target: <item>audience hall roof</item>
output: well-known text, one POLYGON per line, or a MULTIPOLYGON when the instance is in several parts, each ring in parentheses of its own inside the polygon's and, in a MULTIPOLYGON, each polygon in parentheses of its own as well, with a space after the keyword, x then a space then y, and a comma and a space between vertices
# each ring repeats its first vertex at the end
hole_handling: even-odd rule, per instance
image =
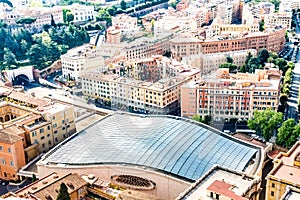
POLYGON ((166 116, 144 116, 121 113, 117 113, 108 116, 100 120, 63 142, 45 155, 43 159, 43 163, 56 164, 78 165, 95 164, 126 164, 131 165, 144 166, 167 173, 194 181, 199 178, 216 164, 239 171, 244 171, 253 157, 261 149, 251 144, 247 144, 223 133, 209 127, 183 118, 166 116))

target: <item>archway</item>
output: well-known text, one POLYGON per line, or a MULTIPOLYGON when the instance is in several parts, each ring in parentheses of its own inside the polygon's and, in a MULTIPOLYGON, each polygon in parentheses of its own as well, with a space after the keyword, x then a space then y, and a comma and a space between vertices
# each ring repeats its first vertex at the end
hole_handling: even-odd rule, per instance
POLYGON ((10 116, 9 115, 5 115, 5 119, 4 120, 5 122, 10 121, 10 116))
POLYGON ((29 82, 29 80, 28 76, 24 75, 25 74, 21 74, 17 76, 11 81, 13 81, 13 85, 27 85, 29 82))

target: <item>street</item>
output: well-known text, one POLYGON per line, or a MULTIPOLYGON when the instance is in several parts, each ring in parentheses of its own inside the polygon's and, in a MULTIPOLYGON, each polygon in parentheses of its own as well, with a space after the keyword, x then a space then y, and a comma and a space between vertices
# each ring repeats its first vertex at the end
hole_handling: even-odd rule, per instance
POLYGON ((297 122, 298 118, 298 97, 299 93, 300 75, 300 63, 295 63, 295 68, 293 71, 293 79, 290 89, 290 96, 288 99, 288 113, 287 118, 294 118, 297 122))

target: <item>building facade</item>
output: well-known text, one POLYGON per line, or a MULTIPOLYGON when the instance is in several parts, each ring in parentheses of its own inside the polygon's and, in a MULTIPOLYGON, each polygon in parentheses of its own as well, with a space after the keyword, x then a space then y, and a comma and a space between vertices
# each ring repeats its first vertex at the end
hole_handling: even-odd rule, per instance
POLYGON ((78 79, 82 73, 83 73, 87 70, 93 69, 104 65, 104 58, 99 53, 99 49, 95 48, 92 44, 88 44, 78 47, 74 48, 70 50, 65 54, 61 56, 62 68, 62 75, 65 79, 70 80, 78 80, 78 79))
POLYGON ((185 117, 191 117, 195 115, 199 115, 203 117, 206 115, 210 116, 216 120, 221 120, 233 118, 241 119, 242 118, 247 119, 251 118, 255 110, 264 110, 268 108, 273 110, 277 109, 279 103, 280 89, 280 78, 281 74, 277 71, 256 70, 255 74, 238 73, 236 74, 229 74, 229 69, 219 69, 216 73, 195 82, 191 82, 186 84, 181 87, 181 115, 185 117), (277 79, 268 79, 273 73, 277 74, 277 79))
POLYGON ((285 35, 286 29, 281 27, 281 29, 271 30, 268 32, 263 32, 245 33, 241 34, 237 37, 219 36, 213 39, 199 41, 195 39, 192 43, 191 40, 188 41, 179 37, 170 40, 170 49, 173 57, 177 60, 182 60, 182 57, 192 55, 194 54, 187 52, 196 52, 192 50, 196 47, 195 46, 199 45, 199 51, 204 54, 224 52, 233 51, 237 51, 250 49, 254 49, 258 51, 263 48, 265 48, 271 51, 277 52, 281 51, 285 43, 285 35), (186 47, 183 49, 180 47, 186 47))
POLYGON ((273 28, 277 26, 282 26, 287 28, 287 30, 290 30, 291 28, 292 16, 292 12, 282 12, 280 13, 274 13, 266 15, 265 16, 264 20, 265 24, 265 28, 268 29, 273 28))
POLYGON ((195 80, 200 77, 200 69, 190 68, 180 63, 171 60, 164 57, 159 56, 151 58, 130 61, 121 65, 111 66, 111 71, 115 71, 115 73, 111 73, 107 72, 103 73, 94 73, 96 72, 85 73, 82 77, 83 94, 91 97, 104 104, 118 109, 136 112, 146 113, 167 114, 179 112, 178 110, 180 103, 180 86, 185 83, 191 80, 195 80))
POLYGON ((3 143, 3 157, 1 169, 2 174, 0 176, 1 179, 14 180, 18 179, 16 172, 28 162, 30 161, 38 155, 46 152, 71 135, 76 132, 74 112, 73 106, 66 105, 61 103, 53 102, 49 99, 40 99, 24 93, 22 92, 16 91, 12 88, 4 87, 0 87, 0 96, 1 100, 0 105, 0 126, 2 127, 1 132, 3 134, 3 140, 9 140, 5 143, 3 143), (11 169, 6 170, 7 166, 11 169), (6 149, 10 147, 10 151, 6 149), (14 169, 16 173, 12 173, 14 169))
POLYGON ((24 130, 20 129, 16 127, 9 127, 1 130, 0 133, 0 170, 1 168, 0 174, 0 178, 3 180, 15 180, 19 179, 17 174, 19 169, 20 169, 26 164, 23 141, 24 139, 23 134, 24 136, 24 130))
POLYGON ((226 60, 228 56, 232 58, 233 60, 233 64, 237 65, 237 67, 241 67, 244 64, 249 53, 254 56, 256 56, 257 52, 257 51, 253 49, 249 49, 247 50, 236 51, 220 53, 204 54, 199 53, 201 54, 187 56, 182 58, 182 62, 188 65, 199 68, 201 71, 201 75, 205 75, 219 69, 220 65, 227 62, 227 60, 226 60))
POLYGON ((270 173, 266 177, 267 182, 266 185, 266 199, 272 200, 281 199, 285 194, 287 187, 292 187, 300 190, 300 178, 299 180, 300 172, 300 143, 299 141, 286 153, 282 153, 278 154, 274 160, 273 159, 274 166, 270 173))

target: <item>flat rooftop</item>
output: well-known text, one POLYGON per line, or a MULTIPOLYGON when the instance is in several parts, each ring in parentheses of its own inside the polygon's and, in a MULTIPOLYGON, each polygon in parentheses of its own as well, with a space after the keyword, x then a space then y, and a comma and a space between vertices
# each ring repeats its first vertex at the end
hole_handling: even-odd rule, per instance
POLYGON ((211 127, 186 119, 178 117, 170 116, 136 115, 127 113, 116 113, 107 116, 91 125, 87 128, 75 134, 54 148, 42 157, 41 164, 58 165, 91 165, 96 164, 101 165, 122 164, 130 166, 144 166, 150 169, 188 180, 193 181, 198 179, 216 164, 240 171, 245 171, 252 161, 256 163, 261 161, 253 159, 256 155, 259 159, 261 148, 244 142, 223 133, 211 127))
POLYGON ((208 196, 207 189, 229 197, 232 199, 238 200, 247 198, 242 197, 243 193, 247 191, 256 181, 260 181, 258 177, 250 176, 243 173, 233 171, 216 166, 205 175, 201 178, 186 191, 177 198, 177 200, 194 200, 198 199, 205 200, 210 200, 214 199, 208 196))

